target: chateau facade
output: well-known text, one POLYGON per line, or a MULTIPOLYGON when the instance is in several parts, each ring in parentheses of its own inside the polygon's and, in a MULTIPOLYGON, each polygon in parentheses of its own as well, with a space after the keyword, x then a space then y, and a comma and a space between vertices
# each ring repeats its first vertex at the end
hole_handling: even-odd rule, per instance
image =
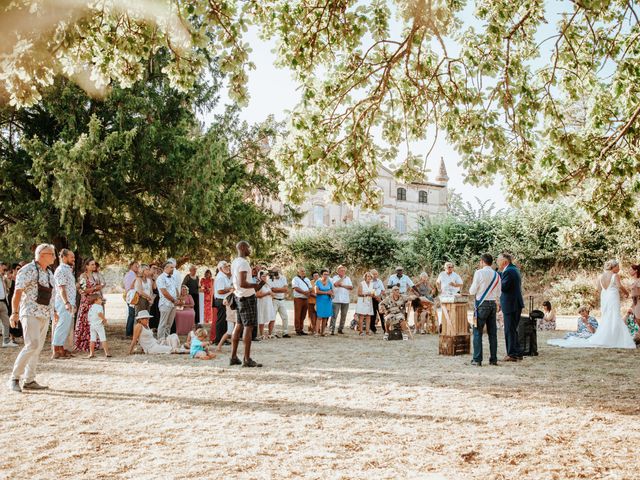
POLYGON ((417 228, 421 217, 433 217, 448 213, 448 177, 443 158, 441 161, 439 171, 433 183, 426 179, 421 182, 403 183, 398 181, 391 170, 381 165, 376 183, 383 195, 382 207, 377 211, 369 211, 359 206, 352 206, 345 203, 338 204, 331 201, 329 192, 323 189, 319 189, 309 194, 304 203, 297 208, 303 215, 298 226, 304 229, 344 225, 356 222, 380 222, 402 234, 406 233, 417 228))

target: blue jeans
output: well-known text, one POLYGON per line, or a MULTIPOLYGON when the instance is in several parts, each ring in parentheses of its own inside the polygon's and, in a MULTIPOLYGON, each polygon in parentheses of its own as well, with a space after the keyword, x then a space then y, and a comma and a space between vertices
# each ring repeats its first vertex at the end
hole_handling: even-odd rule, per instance
POLYGON ((513 357, 521 357, 524 355, 519 342, 517 330, 521 317, 521 311, 507 313, 503 311, 504 325, 505 339, 507 355, 513 357))
POLYGON ((61 299, 55 302, 55 309, 59 318, 52 336, 52 345, 58 347, 64 346, 70 330, 73 324, 73 313, 66 310, 64 303, 61 299))
POLYGON ((495 301, 485 301, 478 307, 477 316, 477 325, 473 329, 473 360, 478 363, 482 363, 483 356, 482 333, 486 324, 489 340, 490 354, 489 358, 490 362, 497 362, 497 324, 496 319, 497 307, 495 301))
POLYGON ((126 326, 126 336, 129 337, 133 336, 133 332, 135 320, 135 307, 133 306, 128 305, 128 314, 126 326))

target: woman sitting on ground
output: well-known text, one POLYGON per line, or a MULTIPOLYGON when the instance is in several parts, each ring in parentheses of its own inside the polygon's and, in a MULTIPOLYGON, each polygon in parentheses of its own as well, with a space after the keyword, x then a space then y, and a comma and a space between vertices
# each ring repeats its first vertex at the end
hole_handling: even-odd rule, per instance
POLYGON ((129 351, 130 356, 134 351, 135 346, 139 343, 145 354, 151 354, 189 353, 184 349, 180 345, 180 341, 178 335, 174 334, 169 335, 164 340, 159 341, 154 337, 149 325, 149 319, 152 317, 147 310, 141 310, 136 317, 137 323, 134 328, 133 336, 129 351))
POLYGON ((585 306, 581 306, 578 310, 579 316, 577 320, 577 328, 576 332, 571 332, 565 335, 565 339, 573 336, 581 338, 588 338, 593 335, 596 331, 598 327, 598 323, 596 319, 592 316, 590 316, 590 311, 589 307, 585 306))
POLYGON ((556 329, 556 313, 549 301, 544 301, 542 305, 543 307, 544 317, 538 321, 538 330, 545 331, 552 331, 556 329))

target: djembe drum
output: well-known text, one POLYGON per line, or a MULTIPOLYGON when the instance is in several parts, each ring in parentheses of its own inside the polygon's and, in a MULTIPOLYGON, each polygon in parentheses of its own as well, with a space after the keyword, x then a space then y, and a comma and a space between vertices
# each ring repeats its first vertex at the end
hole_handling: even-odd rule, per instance
POLYGON ((468 309, 468 295, 440 295, 440 301, 442 310, 441 319, 441 323, 442 327, 439 339, 439 354, 453 356, 458 355, 469 354, 471 350, 471 346, 468 319, 467 315, 468 309))

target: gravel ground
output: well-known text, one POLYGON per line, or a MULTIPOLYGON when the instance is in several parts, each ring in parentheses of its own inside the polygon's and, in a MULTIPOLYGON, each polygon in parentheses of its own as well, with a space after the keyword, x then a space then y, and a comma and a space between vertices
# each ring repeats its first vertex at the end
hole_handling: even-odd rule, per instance
MULTIPOLYGON (((519 363, 477 368, 469 366, 470 356, 446 357, 437 355, 437 336, 420 336, 410 342, 383 342, 381 335, 360 339, 350 331, 344 336, 271 340, 254 345, 253 358, 266 364, 261 370, 228 366, 228 346, 222 357, 209 362, 190 360, 187 355, 126 356, 128 342, 121 338, 122 326, 116 322, 107 329, 115 357, 50 361, 48 351, 42 353, 38 380, 52 388, 43 393, 15 394, 2 385, 0 397, 4 410, 0 441, 5 450, 0 458, 0 478, 65 478, 84 479, 196 478, 429 479, 574 479, 640 479, 637 446, 640 441, 640 406, 637 399, 639 351, 561 349, 545 345, 546 340, 560 332, 539 335, 540 356, 519 363)), ((0 349, 1 376, 7 380, 18 349, 0 349)), ((500 338, 499 357, 504 356, 504 342, 500 338)))

